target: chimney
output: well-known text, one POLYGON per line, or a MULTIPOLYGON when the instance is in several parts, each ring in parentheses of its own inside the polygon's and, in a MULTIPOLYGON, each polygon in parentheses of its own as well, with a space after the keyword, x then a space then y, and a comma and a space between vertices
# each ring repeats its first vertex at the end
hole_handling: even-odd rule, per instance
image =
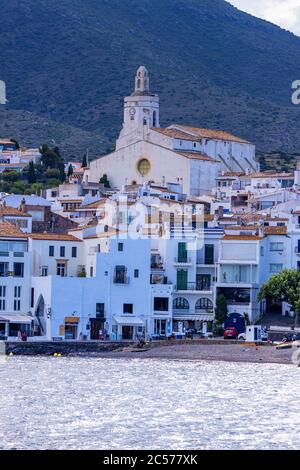
POLYGON ((26 212, 26 201, 24 197, 23 197, 20 204, 19 210, 24 213, 26 212))

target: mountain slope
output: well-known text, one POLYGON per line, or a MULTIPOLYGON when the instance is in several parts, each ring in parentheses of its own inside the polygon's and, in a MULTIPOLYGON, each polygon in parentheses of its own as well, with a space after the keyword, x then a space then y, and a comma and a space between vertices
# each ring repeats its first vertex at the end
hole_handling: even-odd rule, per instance
MULTIPOLYGON (((53 137, 67 153, 80 154, 91 141, 94 155, 106 152, 113 142, 122 124, 122 97, 132 91, 135 70, 142 63, 150 70, 151 88, 161 95, 161 124, 166 125, 175 122, 225 129, 255 142, 260 150, 300 151, 300 135, 297 128, 300 108, 291 105, 291 82, 300 78, 300 38, 273 25, 241 12, 222 0, 11 0, 0 0, 1 21, 0 26, 0 79, 6 80, 9 103, 4 111, 20 110, 32 113, 34 123, 37 114, 55 131, 53 137), (64 134, 59 136, 59 124, 72 127, 74 134, 71 145, 64 146, 64 134), (88 143, 82 141, 87 134, 79 132, 76 139, 76 129, 89 133, 88 143)), ((38 144, 47 136, 34 125, 32 129, 28 118, 28 129, 31 144, 38 144)), ((17 117, 15 123, 16 133, 21 139, 27 136, 26 130, 17 117)), ((0 119, 0 134, 5 134, 5 120, 0 119)))

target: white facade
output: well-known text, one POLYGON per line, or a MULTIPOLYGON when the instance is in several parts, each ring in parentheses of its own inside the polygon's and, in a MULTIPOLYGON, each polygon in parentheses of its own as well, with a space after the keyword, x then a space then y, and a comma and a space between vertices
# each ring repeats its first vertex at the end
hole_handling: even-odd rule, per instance
POLYGON ((250 143, 224 132, 174 125, 164 129, 160 127, 159 97, 149 91, 149 78, 148 71, 142 66, 137 72, 135 83, 135 90, 132 95, 125 98, 123 127, 116 143, 116 151, 91 162, 90 167, 85 173, 85 178, 92 182, 97 182, 106 173, 112 187, 121 189, 122 185, 135 183, 142 184, 146 179, 158 183, 166 182, 173 183, 181 183, 185 193, 196 196, 204 194, 210 194, 219 171, 246 171, 249 167, 253 172, 259 168, 255 160, 255 147, 250 143))

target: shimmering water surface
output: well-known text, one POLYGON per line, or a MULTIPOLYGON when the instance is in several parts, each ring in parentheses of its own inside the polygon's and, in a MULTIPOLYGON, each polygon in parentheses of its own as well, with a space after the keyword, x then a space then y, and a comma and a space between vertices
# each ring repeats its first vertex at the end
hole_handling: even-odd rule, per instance
POLYGON ((294 366, 205 362, 195 362, 137 359, 127 360, 75 358, 39 358, 13 357, 0 364, 1 421, 0 432, 0 449, 225 449, 300 449, 300 370, 294 366))

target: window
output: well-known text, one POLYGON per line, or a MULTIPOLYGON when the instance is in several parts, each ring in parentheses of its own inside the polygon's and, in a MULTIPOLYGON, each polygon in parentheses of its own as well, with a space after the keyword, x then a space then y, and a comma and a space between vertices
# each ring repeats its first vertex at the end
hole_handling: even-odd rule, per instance
POLYGON ((115 269, 114 279, 114 283, 121 284, 126 284, 128 280, 126 274, 127 271, 125 266, 116 266, 115 269))
POLYGON ((169 298, 161 297, 155 297, 154 300, 154 311, 161 311, 168 312, 169 306, 169 298))
POLYGON ((196 142, 194 142, 193 145, 194 148, 198 147, 197 146, 196 142))
POLYGON ((6 309, 6 298, 5 300, 6 294, 6 286, 0 286, 0 310, 2 311, 6 309))
POLYGON ((6 277, 8 276, 9 264, 10 263, 5 262, 1 262, 0 265, 0 277, 6 277))
POLYGON ((205 245, 205 264, 211 265, 214 264, 214 245, 205 245))
POLYGON ((94 273, 94 269, 93 266, 90 266, 90 277, 93 277, 94 273))
POLYGON ((20 301, 21 295, 21 286, 15 286, 14 289, 14 311, 20 311, 21 309, 21 299, 20 301))
POLYGON ((42 266, 41 271, 41 276, 43 277, 47 277, 48 275, 48 266, 42 266))
POLYGON ((270 245, 270 251, 283 251, 284 249, 284 243, 282 242, 271 242, 270 245))
POLYGON ((133 314, 133 304, 129 304, 125 303, 127 304, 123 304, 123 313, 126 314, 133 314))
POLYGON ((96 318, 104 318, 105 304, 103 303, 96 303, 96 318))
POLYGON ((49 255, 50 257, 54 257, 54 246, 49 246, 49 255))
POLYGON ((66 276, 66 264, 64 263, 57 263, 57 276, 64 277, 66 276))
POLYGON ((270 264, 270 273, 278 273, 282 271, 283 269, 283 264, 270 264))
POLYGON ((60 249, 60 257, 65 257, 65 246, 61 246, 60 249))
POLYGON ((173 309, 182 310, 189 310, 189 302, 184 298, 180 298, 182 297, 174 299, 173 304, 173 309))
POLYGON ((153 127, 157 127, 157 115, 155 110, 153 113, 153 127))
POLYGON ((17 277, 24 277, 24 263, 14 263, 14 276, 17 277))
POLYGON ((264 255, 264 247, 262 246, 260 248, 260 252, 262 258, 264 255))
POLYGON ((137 169, 141 176, 146 176, 150 171, 151 167, 150 162, 146 159, 141 159, 138 164, 137 169))
POLYGON ((119 252, 123 252, 124 248, 124 244, 122 243, 118 243, 118 250, 119 252))
POLYGON ((34 301, 35 297, 34 292, 34 288, 31 288, 31 303, 30 301, 31 305, 31 308, 34 308, 34 301))
POLYGON ((77 247, 72 247, 72 257, 75 258, 77 257, 77 247))
POLYGON ((195 309, 198 310, 212 310, 213 308, 213 304, 211 300, 207 298, 201 298, 196 302, 195 309))
POLYGON ((134 278, 139 278, 139 271, 140 270, 136 269, 134 271, 134 278))

